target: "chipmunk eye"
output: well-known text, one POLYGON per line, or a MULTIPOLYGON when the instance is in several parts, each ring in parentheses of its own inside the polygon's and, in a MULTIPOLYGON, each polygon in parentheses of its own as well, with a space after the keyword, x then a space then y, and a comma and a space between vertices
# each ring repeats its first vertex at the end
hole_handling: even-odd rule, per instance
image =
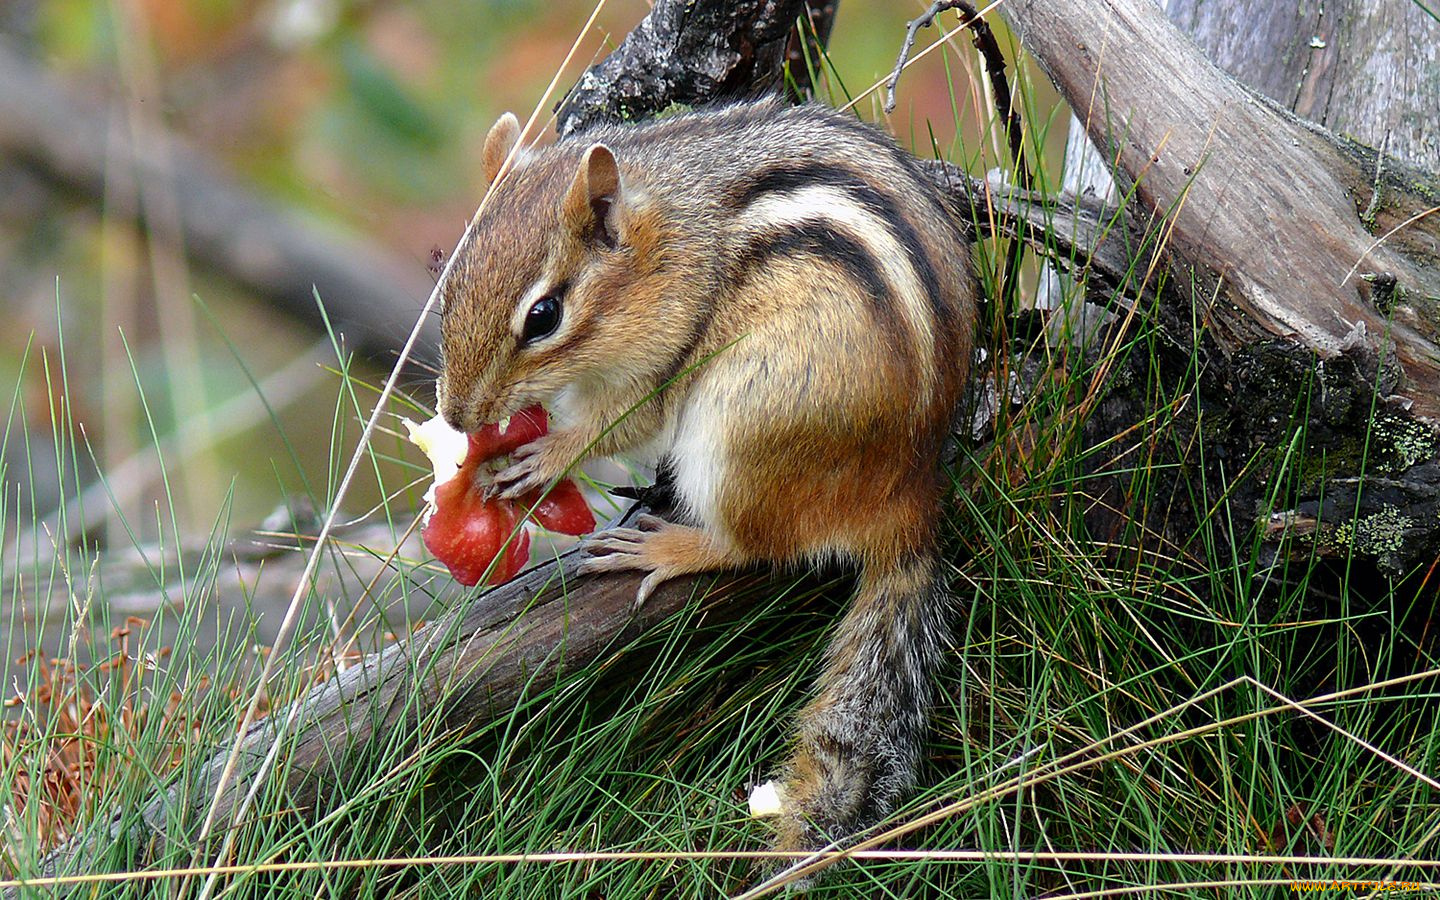
POLYGON ((559 297, 554 295, 547 295, 536 301, 530 308, 525 317, 521 339, 521 344, 529 344, 554 332, 560 323, 562 307, 559 297))

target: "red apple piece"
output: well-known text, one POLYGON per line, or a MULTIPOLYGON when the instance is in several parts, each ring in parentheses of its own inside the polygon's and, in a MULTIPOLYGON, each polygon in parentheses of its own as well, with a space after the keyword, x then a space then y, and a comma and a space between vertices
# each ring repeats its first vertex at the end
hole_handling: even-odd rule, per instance
POLYGON ((558 482, 545 497, 536 505, 536 493, 527 494, 519 501, 524 509, 534 508, 532 516, 543 527, 552 531, 575 536, 586 534, 594 530, 596 524, 594 516, 576 483, 569 477, 558 482))
POLYGON ((522 568, 528 559, 529 535, 524 529, 516 530, 519 519, 513 503, 501 501, 485 502, 474 480, 474 468, 468 459, 455 477, 436 488, 435 511, 422 530, 422 540, 429 551, 448 568, 454 578, 465 586, 475 586, 490 568, 489 584, 499 584, 509 579, 522 568), (492 568, 492 564, 501 553, 503 547, 505 551, 503 559, 492 568))
POLYGON ((507 455, 522 446, 548 433, 548 415, 541 405, 533 405, 515 413, 504 423, 488 423, 469 435, 469 452, 484 461, 507 455))

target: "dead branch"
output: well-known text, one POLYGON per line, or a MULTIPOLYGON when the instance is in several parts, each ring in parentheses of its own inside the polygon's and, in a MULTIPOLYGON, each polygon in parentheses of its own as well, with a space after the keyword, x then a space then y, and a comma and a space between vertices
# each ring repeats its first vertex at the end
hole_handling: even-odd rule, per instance
POLYGON ((818 0, 746 0, 737 3, 720 0, 657 0, 651 11, 610 56, 587 71, 559 106, 557 128, 562 136, 574 135, 599 122, 634 121, 652 116, 675 104, 694 106, 722 100, 744 98, 783 90, 784 63, 791 62, 797 88, 806 89, 809 79, 800 61, 803 46, 813 48, 828 37, 837 3, 818 0), (808 23, 797 30, 797 22, 808 23))

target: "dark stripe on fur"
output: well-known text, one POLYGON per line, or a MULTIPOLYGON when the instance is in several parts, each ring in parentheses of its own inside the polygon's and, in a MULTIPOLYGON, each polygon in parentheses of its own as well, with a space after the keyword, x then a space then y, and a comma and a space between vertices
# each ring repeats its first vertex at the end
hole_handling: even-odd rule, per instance
MULTIPOLYGON (((664 389, 668 386, 672 380, 680 376, 688 366, 699 364, 703 367, 703 363, 691 358, 708 332, 715 312, 715 306, 712 296, 706 295, 703 301, 705 307, 700 310, 685 342, 671 360, 659 382, 662 387, 661 402, 669 402, 664 389)), ((656 324, 663 328, 663 323, 656 324)))
POLYGON ((843 166, 816 162, 797 162, 779 165, 763 171, 740 187, 728 200, 730 206, 738 210, 747 207, 766 195, 792 193, 807 186, 818 185, 838 188, 849 195, 866 210, 884 222, 888 231, 904 246, 933 310, 939 315, 947 311, 939 279, 920 236, 893 198, 880 191, 843 166))
POLYGON ((885 335, 908 335, 907 327, 897 307, 897 300, 877 261, 861 242, 833 228, 822 220, 798 223, 754 238, 742 248, 731 272, 736 284, 746 281, 757 271, 764 269, 773 259, 805 255, 840 266, 850 277, 864 288, 871 301, 870 307, 885 335))

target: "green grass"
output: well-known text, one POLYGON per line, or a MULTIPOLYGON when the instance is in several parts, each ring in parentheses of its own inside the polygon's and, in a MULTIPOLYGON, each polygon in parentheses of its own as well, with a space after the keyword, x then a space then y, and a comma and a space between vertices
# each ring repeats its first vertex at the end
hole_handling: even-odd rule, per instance
MULTIPOLYGON (((1358 562, 1302 554, 1271 564, 1251 527, 1265 512, 1235 507, 1208 479, 1212 466, 1183 470, 1179 460, 1207 460, 1204 430, 1184 410, 1204 368, 1197 354, 1165 344, 1143 311, 1101 352, 1056 354, 1051 371, 1019 404, 1003 405, 989 434, 962 451, 946 523, 957 624, 918 792, 890 822, 878 854, 834 869, 812 897, 963 897, 1103 896, 1269 897, 1288 892, 1291 879, 1399 879, 1434 883, 1440 876, 1408 861, 1440 858, 1440 755, 1434 635, 1416 625, 1434 610, 1429 572, 1385 581, 1358 562), (1122 377, 1153 413, 1139 430, 1096 442, 1084 430, 1098 395, 1122 377), (1160 521, 1176 493, 1202 512, 1179 534, 1162 538, 1139 523, 1160 521), (1110 504, 1118 527, 1100 534, 1087 510, 1110 504)), ((793 716, 804 702, 847 587, 840 581, 779 577, 742 622, 708 614, 702 601, 586 667, 534 683, 525 701, 473 734, 453 734, 431 715, 384 735, 327 795, 322 816, 295 815, 290 797, 264 789, 235 837, 214 897, 709 897, 739 894, 763 880, 766 827, 745 815, 745 790, 784 759, 793 716)), ((66 826, 83 840, 107 833, 114 816, 131 823, 154 791, 186 782, 205 761, 228 748, 244 706, 256 692, 261 658, 242 632, 210 644, 197 638, 235 530, 223 505, 203 541, 179 533, 167 488, 154 527, 119 529, 148 560, 155 593, 165 596, 150 627, 117 639, 130 662, 68 670, 36 656, 11 669, 30 701, 9 711, 0 782, 41 786, 57 752, 84 753, 85 784, 68 793, 83 804, 66 826), (38 685, 71 702, 42 703, 38 685), (167 657, 153 635, 174 634, 167 657)), ((17 598, 38 580, 69 595, 51 657, 108 659, 112 622, 93 544, 49 538, 38 518, 18 522, 9 487, 0 502, 5 534, 24 533, 28 554, 6 551, 0 577, 17 598)), ((385 606, 316 589, 303 592, 298 627, 263 694, 274 711, 327 673, 327 651, 387 612, 385 606)), ((104 898, 198 893, 206 877, 179 871, 208 864, 175 829, 157 857, 138 865, 146 847, 110 844, 78 877, 123 873, 120 881, 88 881, 75 893, 104 898)), ((416 455, 385 435, 367 448, 361 469, 385 502, 367 514, 388 538, 360 555, 384 558, 404 534, 418 502, 416 455)), ((376 393, 338 357, 329 472, 298 489, 326 509, 376 393)), ((5 873, 29 874, 54 826, 43 803, 7 807, 0 858, 5 873)), ((463 600, 463 592, 404 557, 371 591, 381 599, 435 596, 434 614, 463 600)), ((1270 470, 1274 509, 1311 477, 1296 454, 1264 452, 1225 471, 1270 470)), ((64 414, 48 436, 68 496, 82 480, 90 447, 64 414)), ((1027 348, 1009 312, 991 303, 983 330, 993 361, 1027 348)), ((1005 245, 981 247, 987 296, 1003 296, 1009 254, 1005 245)), ((22 655, 34 630, 10 606, 8 658, 22 655)), ((321 570, 364 582, 355 554, 328 553, 321 570)), ((44 367, 51 395, 69 395, 63 356, 44 367)), ((29 445, 35 437, 11 406, 3 440, 29 445)), ((34 485, 35 471, 6 473, 6 484, 34 485)), ((277 468, 276 501, 296 488, 277 468)), ((414 623, 398 617, 382 626, 403 635, 414 623)), ((1303 446, 1303 406, 1291 422, 1303 446)), ((1031 133, 1033 162, 1048 141, 1031 133)))
MULTIPOLYGON (((957 467, 951 535, 957 631, 919 793, 897 817, 887 848, 961 852, 961 858, 873 859, 839 868, 814 896, 1032 896, 1045 891, 1121 896, 1126 887, 1172 885, 1175 896, 1214 896, 1213 883, 1227 896, 1270 896, 1294 878, 1387 877, 1386 866, 1327 865, 1323 857, 1396 859, 1394 878, 1431 880, 1403 860, 1434 857, 1440 817, 1432 774, 1440 769, 1434 678, 1368 691, 1367 685, 1436 667, 1432 646, 1401 627, 1425 601, 1416 580, 1354 585, 1345 569, 1327 572, 1324 618, 1312 593, 1313 559, 1267 579, 1244 553, 1226 567, 1196 565, 1193 547, 1246 546, 1248 513, 1219 503, 1195 529, 1191 550, 1147 541, 1137 532, 1099 546, 1080 512, 1103 475, 1119 476, 1135 506, 1157 485, 1165 454, 1121 453, 1114 462, 1081 445, 1073 415, 1098 367, 1157 352, 1142 329, 1106 358, 1080 364, 1001 418, 993 440, 970 449, 957 467)), ((745 622, 707 621, 696 606, 590 666, 534 687, 526 702, 477 733, 460 737, 425 719, 381 741, 334 791, 318 823, 290 814, 288 798, 265 791, 234 842, 233 861, 255 869, 218 880, 223 896, 470 895, 505 897, 704 897, 739 893, 758 880, 754 860, 711 856, 762 848, 766 830, 744 814, 744 790, 784 757, 790 718, 802 703, 846 586, 778 581, 745 622), (602 851, 610 858, 511 862, 506 855, 602 851), (453 859, 396 866, 361 863, 400 857, 453 859)), ((156 588, 182 592, 160 614, 179 619, 182 649, 143 671, 94 668, 77 673, 97 710, 150 709, 131 729, 110 729, 83 741, 104 784, 85 791, 78 831, 93 834, 227 745, 259 666, 243 641, 203 647, 188 639, 216 577, 229 527, 222 510, 202 550, 180 572, 155 563, 156 588), (199 673, 230 672, 234 691, 204 687, 199 673), (170 715, 155 712, 174 693, 170 715)), ((7 584, 43 573, 72 585, 65 634, 79 617, 108 626, 104 597, 84 593, 95 552, 36 543, 33 560, 5 560, 7 584)), ((277 705, 314 679, 316 655, 333 643, 332 616, 315 595, 271 691, 277 705)), ((35 723, 25 741, 6 750, 4 779, 39 778, 43 755, 76 726, 31 707, 12 712, 35 723)), ((25 872, 44 826, 33 806, 9 823, 7 869, 25 872)), ((345 377, 334 417, 340 445, 367 406, 366 388, 345 377)), ((434 575, 402 569, 376 591, 434 590, 434 575)), ((1155 447, 1183 437, 1177 417, 1157 413, 1145 438, 1155 447)), ((94 896, 150 896, 149 881, 87 884, 94 896)), ((92 871, 128 872, 141 847, 115 846, 92 871)), ((151 872, 189 867, 193 856, 182 840, 149 864, 151 872)), ((60 427, 52 436, 74 479, 84 450, 60 427)), ((414 499, 404 498, 374 514, 402 531, 414 499)), ((27 438, 14 419, 7 441, 27 438)))

